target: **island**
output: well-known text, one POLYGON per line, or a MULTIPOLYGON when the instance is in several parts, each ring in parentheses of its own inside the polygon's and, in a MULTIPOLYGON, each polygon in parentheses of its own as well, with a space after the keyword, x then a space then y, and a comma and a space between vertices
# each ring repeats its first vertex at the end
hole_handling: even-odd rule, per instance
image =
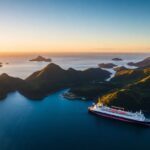
POLYGON ((42 62, 40 61, 49 62, 53 61, 49 58, 46 58, 42 56, 39 56, 35 58, 30 60, 31 61, 35 61, 42 62))
POLYGON ((118 58, 114 58, 111 60, 116 61, 122 61, 124 59, 118 58))
POLYGON ((101 69, 102 68, 110 69, 117 66, 118 65, 116 65, 112 63, 102 63, 98 65, 101 69))

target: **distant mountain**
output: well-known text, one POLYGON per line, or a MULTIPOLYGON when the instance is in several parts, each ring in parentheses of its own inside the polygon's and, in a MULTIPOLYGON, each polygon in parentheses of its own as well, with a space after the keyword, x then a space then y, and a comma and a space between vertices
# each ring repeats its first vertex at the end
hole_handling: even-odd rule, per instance
POLYGON ((110 73, 106 71, 99 68, 91 68, 83 71, 79 71, 71 68, 67 70, 62 69, 61 67, 53 63, 51 63, 41 70, 34 73, 24 80, 18 78, 14 78, 9 76, 6 74, 2 74, 0 77, 0 99, 4 98, 8 93, 14 91, 18 91, 25 96, 31 99, 41 99, 43 98, 52 92, 54 92, 60 89, 62 89, 77 85, 81 85, 81 84, 90 82, 94 82, 99 81, 97 82, 103 81, 109 77, 110 73))
POLYGON ((150 67, 150 57, 147 58, 139 62, 135 62, 137 63, 132 62, 128 63, 128 65, 133 66, 139 67, 142 68, 142 67, 146 68, 150 67))

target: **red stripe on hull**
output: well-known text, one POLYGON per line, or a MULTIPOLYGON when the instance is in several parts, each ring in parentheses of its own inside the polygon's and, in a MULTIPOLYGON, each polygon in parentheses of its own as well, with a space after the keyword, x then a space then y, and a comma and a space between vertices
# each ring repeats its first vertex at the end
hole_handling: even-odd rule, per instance
POLYGON ((90 110, 89 109, 90 112, 99 116, 100 116, 113 119, 125 122, 137 124, 148 126, 150 126, 150 123, 147 123, 138 121, 130 120, 123 118, 116 117, 111 115, 103 114, 105 113, 100 113, 90 110))

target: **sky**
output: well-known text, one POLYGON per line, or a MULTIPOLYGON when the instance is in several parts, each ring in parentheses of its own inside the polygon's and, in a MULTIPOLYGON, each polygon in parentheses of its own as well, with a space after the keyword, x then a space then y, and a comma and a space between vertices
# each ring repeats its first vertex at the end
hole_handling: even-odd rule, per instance
POLYGON ((0 0, 0 52, 69 52, 150 52, 150 0, 0 0))

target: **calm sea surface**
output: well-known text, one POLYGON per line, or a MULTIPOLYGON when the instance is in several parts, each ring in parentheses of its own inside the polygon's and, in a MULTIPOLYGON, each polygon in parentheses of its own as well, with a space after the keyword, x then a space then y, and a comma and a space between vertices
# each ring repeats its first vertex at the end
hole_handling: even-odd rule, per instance
MULTIPOLYGON (((150 128, 141 127, 116 121, 107 119, 99 118, 88 113, 87 107, 91 105, 93 101, 84 102, 79 100, 71 101, 65 99, 61 96, 64 91, 59 91, 45 98, 41 101, 33 101, 24 97, 17 92, 12 93, 4 100, 0 101, 0 150, 67 150, 95 150, 99 149, 104 150, 117 149, 121 149, 125 150, 130 149, 134 149, 138 150, 150 148, 150 128)), ((64 56, 52 55, 44 55, 47 57, 51 57, 54 63, 61 65, 64 69, 71 67, 78 69, 85 69, 91 67, 97 67, 97 64, 103 62, 112 62, 111 59, 115 57, 123 58, 124 61, 120 62, 114 62, 120 65, 126 65, 127 62, 133 61, 137 61, 141 60, 146 57, 150 56, 150 54, 118 54, 114 55, 110 54, 89 54, 83 55, 75 54, 77 55, 68 54, 64 56)), ((9 56, 2 57, 1 55, 0 61, 4 63, 4 67, 0 68, 0 73, 5 72, 18 77, 25 78, 34 71, 38 70, 47 65, 47 63, 29 62, 28 60, 35 56, 7 57, 9 56), (11 64, 6 65, 5 62, 9 62, 11 64)))
MULTIPOLYGON (((109 63, 111 62, 120 66, 122 65, 127 66, 126 64, 129 62, 133 61, 135 62, 141 60, 142 60, 147 57, 150 56, 150 54, 105 54, 107 53, 102 54, 98 53, 94 54, 95 53, 87 54, 81 54, 75 53, 77 54, 43 54, 42 56, 48 57, 52 58, 52 62, 57 64, 61 66, 62 68, 66 69, 70 67, 77 69, 83 70, 88 68, 91 67, 98 67, 96 66, 100 63, 109 63), (115 61, 112 61, 113 58, 117 58, 115 57, 121 58, 124 60, 119 62, 115 61)), ((29 60, 33 58, 37 57, 37 54, 31 54, 33 55, 17 56, 5 56, 5 57, 0 55, 0 62, 2 62, 4 63, 3 67, 1 68, 0 69, 0 74, 5 72, 6 73, 10 74, 8 75, 16 76, 21 78, 25 78, 35 71, 41 69, 47 65, 49 63, 42 62, 44 63, 38 62, 30 62, 29 60), (9 63, 8 65, 4 64, 7 63, 8 62, 9 63)))

